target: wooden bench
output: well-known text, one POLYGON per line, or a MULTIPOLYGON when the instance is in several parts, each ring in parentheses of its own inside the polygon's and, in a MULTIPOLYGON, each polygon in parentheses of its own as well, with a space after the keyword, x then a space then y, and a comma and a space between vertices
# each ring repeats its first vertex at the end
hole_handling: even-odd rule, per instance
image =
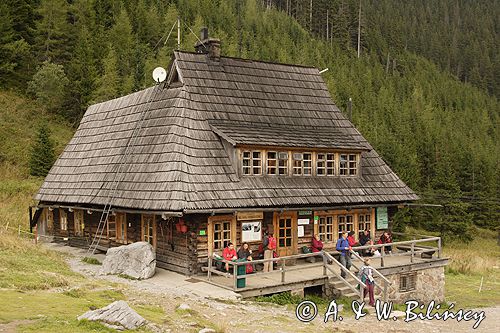
MULTIPOLYGON (((414 251, 417 252, 417 251, 421 253, 421 258, 423 258, 430 259, 436 251, 435 248, 428 246, 424 246, 420 245, 418 246, 414 246, 414 251)), ((406 252, 411 251, 411 245, 396 245, 397 249, 401 250, 406 252)))

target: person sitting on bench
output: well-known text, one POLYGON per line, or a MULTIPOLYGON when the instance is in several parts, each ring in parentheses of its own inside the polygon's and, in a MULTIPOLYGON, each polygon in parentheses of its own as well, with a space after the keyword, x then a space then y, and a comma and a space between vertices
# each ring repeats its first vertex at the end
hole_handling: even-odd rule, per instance
MULTIPOLYGON (((384 231, 380 238, 378 242, 378 244, 388 244, 393 242, 392 239, 392 237, 388 231, 384 231)), ((385 246, 385 252, 391 254, 392 254, 392 246, 388 245, 390 246, 385 246)))
MULTIPOLYGON (((237 260, 238 258, 236 250, 234 248, 234 244, 230 242, 229 242, 227 247, 225 248, 224 249, 222 254, 223 258, 227 261, 237 260)), ((228 273, 229 271, 229 265, 226 261, 225 266, 225 268, 228 273)))
POLYGON ((318 234, 315 234, 312 239, 312 245, 311 249, 313 253, 316 253, 322 251, 323 247, 323 243, 320 239, 320 238, 318 234))

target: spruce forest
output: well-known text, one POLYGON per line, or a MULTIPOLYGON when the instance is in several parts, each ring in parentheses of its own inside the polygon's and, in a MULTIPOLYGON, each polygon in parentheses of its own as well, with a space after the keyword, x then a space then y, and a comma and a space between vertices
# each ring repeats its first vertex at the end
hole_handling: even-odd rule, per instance
MULTIPOLYGON (((497 1, 445 0, 435 1, 413 0, 47 0, 5 0, 0 2, 0 91, 30 99, 41 110, 74 128, 89 105, 153 86, 151 72, 156 66, 168 67, 172 51, 177 48, 177 17, 181 22, 181 50, 192 51, 201 27, 207 26, 211 36, 222 39, 222 55, 286 63, 301 64, 329 70, 322 74, 334 101, 397 174, 421 197, 420 204, 439 204, 443 207, 409 207, 398 212, 396 227, 409 225, 439 232, 445 237, 458 237, 465 241, 472 239, 474 225, 496 230, 500 225, 500 103, 500 8, 497 1), (347 113, 350 98, 353 111, 347 113)), ((44 168, 37 159, 53 162, 53 142, 48 149, 38 144, 50 141, 48 128, 40 121, 40 132, 32 151, 31 164, 36 166, 36 177, 44 168)), ((3 168, 24 168, 27 162, 8 153, 7 136, 0 126, 0 163, 3 168)), ((25 168, 22 175, 29 178, 29 168, 25 168)))

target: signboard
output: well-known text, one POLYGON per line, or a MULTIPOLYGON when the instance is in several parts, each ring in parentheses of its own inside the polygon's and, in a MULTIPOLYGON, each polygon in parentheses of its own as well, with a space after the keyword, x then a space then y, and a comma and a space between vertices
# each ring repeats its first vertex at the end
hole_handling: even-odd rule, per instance
POLYGON ((308 219, 310 218, 299 218, 298 221, 298 225, 308 225, 310 220, 308 219))
POLYGON ((205 236, 206 234, 206 230, 200 230, 199 233, 200 236, 205 236))
POLYGON ((298 230, 298 237, 304 237, 304 226, 300 225, 297 230, 298 230))
POLYGON ((314 216, 314 224, 318 224, 319 218, 319 216, 314 216))
POLYGON ((308 215, 312 215, 312 211, 310 210, 306 211, 299 211, 298 214, 299 216, 308 215))
POLYGON ((237 220, 262 220, 263 218, 263 212, 237 212, 237 220))
POLYGON ((243 222, 242 225, 242 242, 247 242, 260 241, 261 239, 261 226, 262 222, 260 221, 254 221, 250 222, 243 222))
POLYGON ((376 229, 387 229, 388 227, 388 218, 387 207, 377 207, 376 210, 376 229))

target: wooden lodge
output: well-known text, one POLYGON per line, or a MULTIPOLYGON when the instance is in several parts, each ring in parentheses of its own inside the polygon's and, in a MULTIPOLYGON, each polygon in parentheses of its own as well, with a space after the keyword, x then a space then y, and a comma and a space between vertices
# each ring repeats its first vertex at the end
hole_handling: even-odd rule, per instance
POLYGON ((157 266, 188 275, 199 274, 207 264, 209 254, 218 253, 231 241, 238 246, 246 240, 255 251, 262 241, 264 227, 274 230, 280 256, 301 254, 301 247, 310 244, 314 233, 320 234, 327 250, 333 250, 340 232, 354 230, 356 237, 366 228, 374 239, 390 226, 392 216, 399 206, 418 199, 417 195, 401 181, 333 102, 326 85, 317 68, 266 62, 220 56, 220 41, 211 38, 197 44, 197 53, 175 51, 165 81, 153 87, 119 98, 89 106, 74 136, 55 163, 36 196, 38 203, 30 217, 38 232, 53 237, 53 241, 88 248, 96 232, 105 206, 111 204, 112 209, 98 244, 99 249, 140 241, 150 242, 156 250, 157 266))

